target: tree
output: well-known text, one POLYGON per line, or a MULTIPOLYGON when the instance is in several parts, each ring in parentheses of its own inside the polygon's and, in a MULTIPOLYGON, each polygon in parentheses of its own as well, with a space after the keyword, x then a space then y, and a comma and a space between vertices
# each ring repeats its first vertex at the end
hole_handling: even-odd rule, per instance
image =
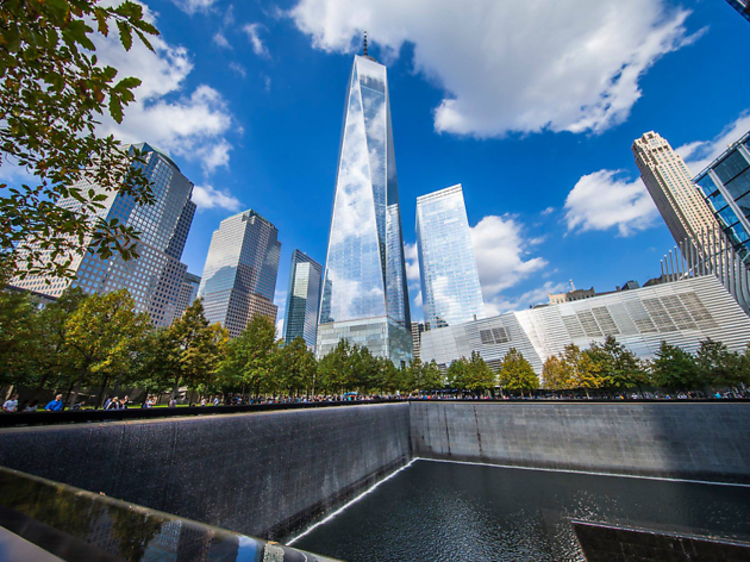
POLYGON ((193 391, 201 385, 212 387, 215 382, 215 376, 229 339, 229 335, 226 329, 217 324, 210 325, 203 312, 202 299, 198 298, 194 301, 180 318, 174 322, 169 329, 176 344, 177 354, 176 371, 173 392, 175 396, 181 382, 193 391))
POLYGON ((276 355, 275 377, 278 381, 279 386, 289 396, 305 393, 309 395, 314 387, 317 366, 314 355, 308 348, 305 340, 300 336, 285 345, 277 348, 276 355))
POLYGON ((342 338, 330 352, 320 359, 318 363, 318 379, 320 383, 320 389, 325 392, 334 393, 342 393, 350 380, 350 357, 352 353, 352 346, 347 339, 342 338))
POLYGON ((27 293, 0 291, 0 386, 22 384, 28 381, 33 373, 33 361, 38 352, 37 347, 39 343, 35 329, 36 321, 34 307, 27 293))
POLYGON ((544 384, 547 389, 554 390, 566 390, 572 388, 572 374, 568 364, 563 361, 556 354, 548 357, 543 366, 543 374, 544 384))
POLYGON ((262 393, 271 392, 275 393, 278 388, 274 369, 277 358, 276 353, 278 344, 275 335, 275 328, 273 324, 267 317, 256 315, 241 334, 227 344, 226 354, 220 364, 219 371, 224 381, 233 381, 236 386, 242 385, 244 395, 246 387, 250 389, 257 398, 262 393))
POLYGON ((37 352, 34 358, 37 393, 44 388, 65 388, 71 390, 75 382, 79 379, 80 373, 76 366, 75 356, 66 338, 68 319, 88 296, 79 288, 67 288, 55 302, 49 304, 36 315, 36 338, 39 343, 37 352))
POLYGON ((447 370, 447 381, 449 386, 453 389, 463 390, 467 387, 469 375, 468 360, 464 357, 453 361, 449 366, 447 370))
POLYGON ((579 347, 572 343, 564 348, 563 356, 562 360, 565 368, 569 374, 571 387, 581 389, 585 391, 587 397, 589 397, 589 390, 601 387, 603 383, 603 379, 600 365, 594 360, 590 354, 581 351, 579 347))
POLYGON ((738 377, 741 372, 741 362, 739 354, 731 353, 725 344, 709 338, 701 342, 695 356, 695 361, 700 372, 700 379, 706 382, 712 386, 737 384, 741 380, 741 375, 738 377))
POLYGON ((668 344, 663 340, 651 365, 653 381, 657 386, 671 390, 688 390, 702 386, 701 371, 693 356, 679 347, 668 344))
POLYGON ((640 386, 647 382, 647 376, 639 358, 611 335, 606 337, 605 342, 601 344, 594 342, 586 353, 596 366, 602 379, 601 386, 617 390, 624 390, 633 386, 640 386))
POLYGON ((80 188, 77 182, 85 180, 100 186, 103 190, 130 196, 140 205, 154 201, 148 181, 139 164, 143 160, 136 150, 124 151, 122 144, 111 136, 100 138, 95 130, 102 117, 108 115, 118 122, 122 122, 122 107, 135 100, 133 90, 142 83, 138 78, 126 77, 116 81, 117 69, 99 64, 92 36, 94 23, 99 35, 107 36, 114 26, 124 49, 131 50, 133 33, 152 51, 146 35, 158 35, 158 31, 144 17, 144 8, 140 3, 128 1, 112 6, 100 0, 59 0, 49 1, 5 0, 0 8, 0 164, 19 165, 35 177, 34 181, 18 186, 0 185, 0 268, 11 274, 46 273, 59 276, 72 276, 72 257, 90 246, 95 253, 106 258, 116 251, 126 259, 136 256, 137 231, 114 219, 97 218, 97 214, 108 195, 80 188), (55 204, 61 197, 72 197, 79 205, 79 210, 63 209, 55 204))
POLYGON ((524 358, 521 352, 512 347, 505 356, 501 364, 499 375, 500 386, 505 390, 522 392, 534 390, 539 388, 539 380, 530 362, 524 358))
POLYGON ((405 379, 406 390, 420 392, 439 389, 443 388, 443 377, 434 359, 429 363, 425 364, 417 356, 410 364, 407 368, 405 379))
POLYGON ((472 351, 471 357, 467 366, 467 377, 465 383, 465 388, 473 393, 482 393, 494 389, 497 382, 497 376, 476 351, 472 351))
POLYGON ((159 394, 170 389, 174 382, 175 375, 179 370, 179 348, 173 331, 167 328, 149 331, 142 341, 134 362, 132 380, 138 387, 143 389, 147 398, 151 394, 159 394))
POLYGON ((101 397, 109 382, 116 379, 118 387, 121 379, 131 371, 137 352, 143 339, 152 326, 147 314, 134 312, 134 302, 125 288, 105 295, 92 295, 86 298, 70 316, 66 323, 65 340, 71 351, 72 357, 79 374, 77 385, 84 384, 100 387, 97 404, 101 404, 101 397))

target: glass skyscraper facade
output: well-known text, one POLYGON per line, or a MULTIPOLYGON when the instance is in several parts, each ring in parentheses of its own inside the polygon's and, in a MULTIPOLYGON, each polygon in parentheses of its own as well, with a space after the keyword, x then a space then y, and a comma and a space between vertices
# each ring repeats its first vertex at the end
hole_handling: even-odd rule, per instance
POLYGON ((190 273, 186 272, 179 291, 176 303, 175 319, 181 317, 187 309, 196 299, 200 285, 201 277, 190 273))
POLYGON ((743 17, 750 22, 750 0, 727 0, 728 3, 743 17))
POLYGON ((416 229, 425 322, 435 329, 470 321, 484 317, 484 305, 469 224, 463 196, 462 186, 458 184, 417 198, 416 229))
POLYGON ((218 230, 213 233, 197 297, 202 298, 206 318, 212 323, 218 322, 227 329, 232 337, 237 337, 255 315, 263 315, 275 323, 277 308, 273 303, 281 244, 277 239, 278 232, 275 226, 251 209, 237 214, 222 221, 218 230))
MULTIPOLYGON (((182 173, 169 156, 146 144, 134 145, 144 153, 145 164, 141 164, 151 185, 155 201, 153 205, 136 205, 132 197, 103 190, 98 185, 82 180, 74 186, 86 191, 90 189, 107 196, 98 215, 107 220, 115 218, 141 232, 137 247, 139 257, 125 262, 118 253, 104 260, 91 253, 75 256, 71 265, 76 272, 75 279, 63 279, 35 276, 12 280, 12 285, 58 298, 68 286, 79 287, 88 293, 102 294, 126 288, 134 299, 136 312, 148 312, 155 327, 170 326, 177 313, 177 299, 188 267, 180 261, 196 208, 191 199, 193 184, 182 173)), ((72 197, 60 199, 57 205, 74 211, 80 209, 80 203, 72 197)))
POLYGON ((284 339, 288 343, 301 336, 309 348, 314 350, 316 344, 318 315, 320 306, 323 266, 296 248, 292 257, 286 307, 286 317, 284 327, 284 339))
POLYGON ((374 355, 388 357, 398 366, 412 358, 412 344, 397 182, 386 68, 369 56, 355 56, 348 87, 324 280, 316 349, 318 356, 324 356, 343 338, 368 348, 374 355))
POLYGON ((695 183, 700 187, 720 226, 739 255, 746 263, 750 263, 750 131, 732 145, 694 178, 695 183))

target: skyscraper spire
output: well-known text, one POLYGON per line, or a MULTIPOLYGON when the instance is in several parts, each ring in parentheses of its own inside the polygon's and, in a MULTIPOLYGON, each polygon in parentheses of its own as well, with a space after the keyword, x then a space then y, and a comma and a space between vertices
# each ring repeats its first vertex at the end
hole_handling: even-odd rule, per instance
POLYGON ((364 34, 364 45, 363 56, 367 57, 368 55, 368 49, 367 36, 367 32, 365 29, 364 34))

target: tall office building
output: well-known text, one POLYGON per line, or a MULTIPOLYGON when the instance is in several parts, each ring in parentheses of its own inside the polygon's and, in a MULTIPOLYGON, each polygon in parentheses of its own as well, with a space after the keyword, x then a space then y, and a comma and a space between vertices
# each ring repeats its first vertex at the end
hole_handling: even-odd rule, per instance
POLYGON ((286 307, 286 318, 284 328, 284 339, 288 343, 301 336, 309 348, 314 349, 316 344, 318 315, 320 305, 322 281, 322 266, 299 250, 295 249, 292 257, 286 307))
POLYGON ((484 305, 469 224, 461 184, 417 197, 416 230, 425 321, 432 330, 484 317, 484 305))
MULTIPOLYGON (((74 279, 46 278, 42 276, 29 276, 24 279, 13 279, 11 285, 58 298, 68 286, 79 287, 88 293, 102 294, 126 288, 134 299, 136 312, 148 312, 156 327, 169 326, 175 317, 177 298, 188 266, 180 261, 196 207, 191 200, 193 185, 180 171, 170 157, 145 143, 133 146, 144 153, 145 160, 144 171, 151 184, 155 200, 153 205, 136 206, 131 197, 116 194, 86 180, 80 181, 74 186, 86 191, 90 189, 107 196, 98 215, 106 221, 115 218, 140 232, 140 240, 137 246, 139 258, 124 261, 118 253, 104 260, 91 253, 74 257, 71 267, 76 273, 74 279)), ((80 209, 80 203, 72 197, 60 199, 57 205, 75 211, 80 209)))
POLYGON ((633 142, 632 150, 643 181, 677 244, 681 244, 686 239, 695 241, 703 230, 715 226, 715 220, 711 211, 693 182, 689 170, 679 155, 675 153, 667 141, 655 132, 649 132, 633 142))
POLYGON ((750 22, 750 0, 727 0, 728 3, 743 17, 750 22))
POLYGON ((213 233, 199 289, 198 296, 202 298, 206 318, 212 323, 218 322, 227 329, 232 337, 238 336, 255 315, 263 315, 275 323, 277 308, 273 303, 281 244, 277 239, 278 233, 276 227, 252 209, 237 214, 222 221, 218 230, 213 233))
POLYGON ((411 322, 411 328, 413 347, 413 355, 414 359, 420 359, 421 340, 423 332, 430 330, 429 324, 424 323, 420 322, 411 322))
POLYGON ((176 302, 175 319, 181 317, 187 309, 196 299, 200 285, 201 277, 190 273, 186 272, 183 279, 177 298, 176 302))
POLYGON ((367 55, 366 48, 364 56, 355 56, 348 86, 324 281, 316 350, 319 357, 325 355, 343 338, 368 348, 374 355, 390 358, 397 366, 410 360, 412 356, 409 307, 406 278, 386 68, 367 55))
POLYGON ((693 179, 703 192, 720 226, 737 253, 745 263, 750 264, 750 131, 734 143, 693 179))

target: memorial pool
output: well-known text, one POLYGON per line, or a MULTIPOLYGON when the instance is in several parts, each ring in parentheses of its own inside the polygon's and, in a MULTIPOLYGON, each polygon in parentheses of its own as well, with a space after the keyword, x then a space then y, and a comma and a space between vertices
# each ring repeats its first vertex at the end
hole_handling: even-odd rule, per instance
POLYGON ((498 467, 423 460, 417 460, 392 477, 344 508, 335 516, 314 528, 293 542, 293 546, 349 562, 432 561, 582 561, 583 557, 569 520, 577 519, 680 533, 705 535, 744 541, 750 540, 750 487, 743 486, 498 467))

